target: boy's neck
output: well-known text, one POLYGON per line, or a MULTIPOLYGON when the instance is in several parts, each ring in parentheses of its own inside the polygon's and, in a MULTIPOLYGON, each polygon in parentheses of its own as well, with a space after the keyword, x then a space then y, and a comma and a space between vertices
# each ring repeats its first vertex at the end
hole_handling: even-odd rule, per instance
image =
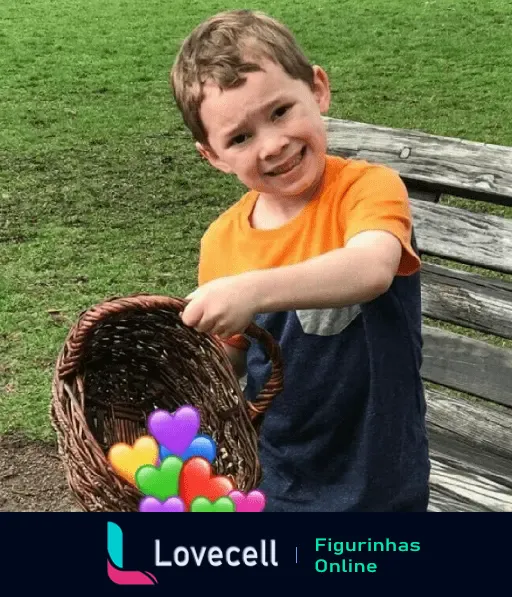
POLYGON ((281 227, 299 215, 299 214, 310 201, 283 200, 279 201, 266 201, 265 197, 259 196, 254 204, 253 209, 249 217, 249 222, 252 228, 257 229, 266 230, 275 229, 281 227))

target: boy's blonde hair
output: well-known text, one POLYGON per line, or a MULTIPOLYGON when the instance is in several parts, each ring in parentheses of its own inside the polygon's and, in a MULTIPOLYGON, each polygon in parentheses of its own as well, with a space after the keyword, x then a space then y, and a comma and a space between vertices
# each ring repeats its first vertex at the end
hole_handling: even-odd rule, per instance
POLYGON ((262 70, 257 61, 266 58, 281 66, 290 77, 302 80, 313 88, 313 69, 289 30, 276 20, 259 11, 241 10, 233 10, 217 14, 196 27, 183 43, 170 73, 170 81, 174 97, 185 122, 197 142, 208 145, 208 136, 200 117, 200 108, 204 97, 203 88, 205 83, 211 81, 224 90, 242 85, 245 80, 244 74, 262 70))

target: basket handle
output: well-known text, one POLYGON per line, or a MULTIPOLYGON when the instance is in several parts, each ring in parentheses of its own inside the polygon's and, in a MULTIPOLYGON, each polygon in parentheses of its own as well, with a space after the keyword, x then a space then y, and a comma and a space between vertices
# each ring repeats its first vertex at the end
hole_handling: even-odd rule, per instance
MULTIPOLYGON (((143 293, 139 293, 125 297, 114 297, 94 306, 81 314, 78 322, 69 332, 65 345, 67 350, 62 356, 58 369, 58 375, 61 379, 78 369, 84 346, 93 330, 97 324, 113 315, 121 314, 126 311, 142 309, 147 310, 158 308, 169 308, 182 311, 189 302, 185 299, 160 295, 154 295, 143 293)), ((267 409, 275 396, 283 390, 283 366, 279 344, 275 340, 270 333, 251 322, 244 333, 258 341, 264 349, 271 362, 271 375, 257 397, 252 401, 247 401, 249 416, 254 426, 258 428, 267 409)), ((215 342, 219 345, 220 341, 213 336, 215 342)))
POLYGON ((274 397, 280 393, 283 389, 283 365, 280 346, 269 332, 253 323, 251 323, 244 333, 255 339, 261 344, 270 360, 271 366, 271 372, 268 380, 256 398, 252 401, 247 401, 249 411, 249 415, 254 426, 258 429, 262 421, 263 416, 270 405, 274 397))

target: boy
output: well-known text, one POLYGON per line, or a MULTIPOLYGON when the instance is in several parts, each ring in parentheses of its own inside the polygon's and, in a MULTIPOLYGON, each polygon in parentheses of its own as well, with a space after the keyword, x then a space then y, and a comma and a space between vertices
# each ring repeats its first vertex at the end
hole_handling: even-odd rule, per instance
POLYGON ((172 90, 178 106, 202 156, 221 172, 236 175, 249 191, 210 226, 201 241, 198 285, 182 315, 183 323, 221 338, 240 378, 247 373, 245 392, 248 401, 256 396, 269 375, 269 363, 258 344, 242 334, 251 321, 268 330, 280 344, 284 366, 284 388, 266 412, 260 432, 260 455, 264 477, 260 486, 267 499, 267 512, 427 511, 429 463, 425 423, 425 405, 420 374, 421 357, 420 260, 413 246, 411 217, 406 188, 397 174, 387 167, 326 155, 326 133, 321 114, 326 113, 330 102, 329 80, 323 68, 309 64, 286 27, 262 13, 241 10, 222 13, 203 23, 185 40, 171 71, 172 90))

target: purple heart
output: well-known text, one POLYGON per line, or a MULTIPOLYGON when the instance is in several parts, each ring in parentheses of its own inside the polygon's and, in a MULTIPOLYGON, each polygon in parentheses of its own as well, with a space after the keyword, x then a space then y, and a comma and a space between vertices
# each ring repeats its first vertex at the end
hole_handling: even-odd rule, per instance
POLYGON ((181 498, 177 497, 171 497, 161 503, 156 497, 144 497, 139 504, 139 512, 185 512, 185 505, 181 498))
POLYGON ((172 414, 164 410, 159 409, 152 412, 148 418, 148 428, 150 433, 159 444, 163 446, 171 453, 179 457, 186 451, 195 437, 199 428, 200 422, 200 418, 199 411, 195 408, 188 406, 183 406, 172 414))

